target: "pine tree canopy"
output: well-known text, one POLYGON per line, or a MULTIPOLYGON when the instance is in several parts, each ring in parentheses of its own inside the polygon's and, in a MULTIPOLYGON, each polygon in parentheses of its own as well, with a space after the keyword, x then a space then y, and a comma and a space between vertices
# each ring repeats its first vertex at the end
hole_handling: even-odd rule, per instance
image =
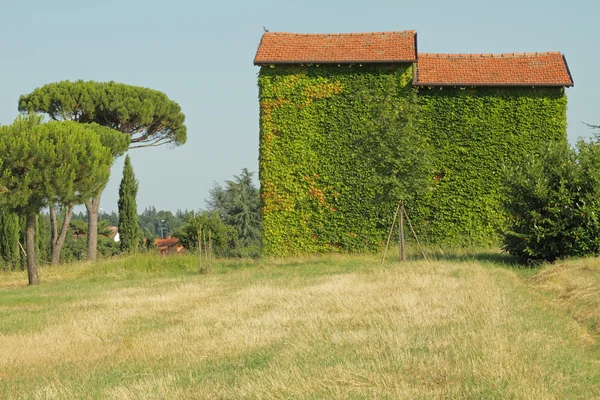
POLYGON ((23 112, 47 114, 52 120, 71 120, 82 123, 97 123, 131 136, 131 148, 163 145, 168 143, 180 146, 186 142, 186 134, 185 117, 179 105, 160 91, 113 82, 99 82, 78 80, 74 82, 68 81, 47 84, 26 95, 21 96, 19 100, 19 111, 23 112))
POLYGON ((0 201, 5 207, 24 213, 38 210, 51 203, 78 204, 99 192, 108 181, 112 159, 111 150, 102 145, 99 135, 87 126, 68 121, 64 122, 53 121, 41 124, 41 118, 34 116, 18 117, 13 125, 0 127, 0 159, 1 165, 0 186, 6 189, 0 197, 0 201))

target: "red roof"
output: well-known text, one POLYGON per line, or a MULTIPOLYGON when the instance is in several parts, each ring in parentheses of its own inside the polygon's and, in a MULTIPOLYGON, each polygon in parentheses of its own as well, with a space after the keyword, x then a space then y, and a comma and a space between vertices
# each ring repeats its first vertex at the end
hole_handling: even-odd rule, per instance
POLYGON ((471 86, 574 86, 565 58, 558 52, 539 53, 482 54, 418 54, 417 69, 413 81, 414 85, 427 86, 456 86, 460 85, 471 86))
POLYGON ((168 249, 169 248, 179 243, 179 239, 170 237, 169 237, 162 239, 157 237, 154 241, 155 246, 160 250, 168 249))
POLYGON ((416 31, 407 31, 337 34, 304 34, 273 32, 264 32, 254 61, 254 65, 267 64, 333 63, 372 63, 411 62, 416 61, 416 31))

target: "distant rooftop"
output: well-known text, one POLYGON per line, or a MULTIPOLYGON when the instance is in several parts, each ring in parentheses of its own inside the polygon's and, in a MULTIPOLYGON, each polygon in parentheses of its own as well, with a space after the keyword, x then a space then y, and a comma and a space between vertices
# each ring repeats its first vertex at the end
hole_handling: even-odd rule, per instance
POLYGON ((378 63, 411 62, 416 61, 416 31, 398 31, 394 32, 349 33, 335 34, 305 34, 274 32, 264 32, 254 61, 254 65, 267 64, 334 63, 378 63))
POLYGON ((546 52, 542 53, 475 54, 439 54, 419 53, 413 83, 418 86, 570 86, 574 85, 566 61, 560 52, 546 52))

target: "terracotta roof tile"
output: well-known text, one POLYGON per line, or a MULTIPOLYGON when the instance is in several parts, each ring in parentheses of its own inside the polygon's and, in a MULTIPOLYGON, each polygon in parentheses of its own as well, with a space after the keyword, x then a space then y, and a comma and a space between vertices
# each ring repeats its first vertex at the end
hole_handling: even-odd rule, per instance
POLYGON ((416 31, 399 31, 395 32, 381 32, 346 34, 304 34, 273 32, 264 32, 254 60, 254 65, 267 64, 333 63, 390 62, 411 62, 416 61, 416 31))
POLYGON ((460 85, 471 86, 574 86, 565 58, 558 52, 539 53, 478 54, 431 54, 423 53, 418 55, 417 69, 413 84, 423 86, 456 86, 460 85))

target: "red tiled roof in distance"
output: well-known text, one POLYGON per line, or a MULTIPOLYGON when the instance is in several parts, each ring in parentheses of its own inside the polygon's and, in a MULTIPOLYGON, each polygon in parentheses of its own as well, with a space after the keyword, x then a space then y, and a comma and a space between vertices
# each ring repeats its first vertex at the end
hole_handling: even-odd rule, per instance
POLYGON ((336 34, 304 34, 273 32, 264 32, 254 60, 254 65, 269 64, 333 63, 379 63, 412 62, 416 61, 416 31, 408 31, 336 34))
POLYGON ((154 241, 155 246, 160 249, 161 248, 167 248, 172 246, 179 242, 178 238, 167 237, 169 238, 160 239, 162 238, 156 238, 154 241))
POLYGON ((565 58, 558 52, 538 53, 481 54, 418 54, 417 72, 413 78, 413 84, 420 86, 457 86, 461 85, 470 86, 574 86, 565 58))

